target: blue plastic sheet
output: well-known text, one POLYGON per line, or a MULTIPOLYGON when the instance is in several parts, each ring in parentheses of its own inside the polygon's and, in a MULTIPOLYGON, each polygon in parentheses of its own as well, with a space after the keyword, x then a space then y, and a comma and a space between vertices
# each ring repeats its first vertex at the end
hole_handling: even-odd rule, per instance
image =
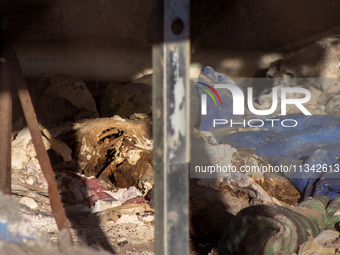
MULTIPOLYGON (((258 155, 269 160, 267 161, 275 167, 293 160, 302 162, 301 165, 291 165, 291 171, 283 173, 285 177, 289 178, 299 191, 303 193, 304 197, 326 195, 332 199, 340 195, 340 117, 327 115, 317 115, 307 116, 303 114, 292 114, 292 115, 273 117, 279 121, 286 119, 294 119, 297 124, 295 127, 285 127, 281 125, 274 125, 270 122, 264 122, 263 126, 253 131, 248 131, 232 133, 222 138, 221 143, 229 144, 236 148, 246 147, 253 148, 258 155)), ((218 90, 222 100, 223 105, 216 106, 212 100, 207 101, 209 111, 209 115, 202 116, 201 121, 200 129, 203 130, 211 129, 212 120, 220 118, 237 119, 232 113, 232 97, 225 91, 218 90)), ((207 83, 213 86, 215 84, 236 84, 230 78, 213 70, 212 68, 207 67, 203 69, 198 82, 207 83)), ((256 126, 256 122, 252 122, 252 126, 256 126)), ((199 90, 199 93, 204 93, 204 91, 199 90)), ((245 118, 251 118, 248 114, 245 118)), ((259 115, 253 117, 259 119, 259 115)))
POLYGON ((20 244, 27 242, 29 240, 34 240, 36 239, 34 235, 32 236, 28 236, 17 229, 17 227, 13 229, 10 232, 10 226, 8 222, 0 222, 0 240, 20 244))
POLYGON ((313 195, 327 195, 332 199, 340 194, 340 163, 338 159, 340 155, 340 118, 335 116, 328 116, 298 116, 304 124, 302 128, 298 128, 288 131, 284 131, 279 128, 270 128, 270 130, 250 131, 234 133, 224 137, 223 142, 231 145, 236 148, 247 147, 253 148, 257 155, 267 159, 270 164, 280 166, 286 158, 303 161, 302 165, 292 165, 290 173, 282 173, 285 177, 289 178, 299 191, 304 193, 304 198, 313 195), (318 122, 313 121, 314 117, 318 122), (279 157, 282 161, 278 160, 279 157))

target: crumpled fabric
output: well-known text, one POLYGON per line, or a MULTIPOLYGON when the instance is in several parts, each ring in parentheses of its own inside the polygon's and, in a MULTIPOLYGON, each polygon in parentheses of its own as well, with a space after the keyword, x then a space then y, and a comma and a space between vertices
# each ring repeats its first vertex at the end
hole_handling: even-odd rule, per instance
POLYGON ((301 244, 308 240, 309 236, 315 237, 325 229, 334 229, 334 225, 340 221, 340 217, 335 214, 336 208, 339 204, 340 198, 336 199, 333 203, 328 204, 329 200, 326 196, 315 198, 304 201, 295 207, 285 207, 274 205, 259 205, 247 207, 238 213, 227 228, 220 240, 218 246, 218 251, 219 255, 231 254, 254 255, 258 254, 265 255, 284 254, 290 254, 295 252, 301 244))
POLYGON ((105 189, 99 179, 92 177, 93 178, 84 177, 70 171, 62 171, 56 176, 58 188, 60 190, 61 200, 65 203, 76 205, 86 205, 81 209, 85 210, 89 210, 92 212, 97 212, 128 203, 135 204, 147 203, 141 193, 136 187, 132 186, 128 189, 122 188, 114 192, 105 189))
MULTIPOLYGON (((267 118, 271 118, 279 120, 277 123, 285 119, 292 119, 296 120, 298 124, 294 127, 287 128, 280 125, 272 125, 272 122, 265 121, 262 127, 254 129, 249 127, 249 131, 236 132, 227 134, 230 127, 226 127, 226 134, 219 142, 223 144, 228 144, 236 148, 247 147, 254 149, 256 154, 268 160, 269 163, 274 166, 288 166, 289 171, 281 173, 286 177, 289 178, 296 187, 303 195, 304 200, 310 196, 315 196, 326 195, 331 199, 340 196, 340 117, 328 115, 317 115, 307 116, 303 114, 292 114, 284 116, 264 116, 267 118)), ((216 89, 221 98, 223 105, 215 105, 212 100, 207 100, 207 107, 210 113, 201 116, 200 130, 210 130, 213 119, 237 119, 232 113, 232 97, 224 90, 220 89, 216 89)), ((228 77, 215 71, 210 67, 205 67, 202 72, 198 80, 197 87, 201 83, 205 83, 212 86, 215 84, 236 84, 228 77)), ((259 116, 252 116, 248 114, 242 117, 246 119, 254 118, 259 119, 259 116)), ((205 91, 198 89, 200 94, 205 93, 205 91)), ((256 121, 251 124, 257 126, 256 121)))

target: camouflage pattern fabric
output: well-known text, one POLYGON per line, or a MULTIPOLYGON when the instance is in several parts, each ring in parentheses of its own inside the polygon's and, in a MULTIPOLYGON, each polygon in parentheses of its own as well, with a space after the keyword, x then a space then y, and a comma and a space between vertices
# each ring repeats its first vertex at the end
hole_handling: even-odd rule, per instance
POLYGON ((308 239, 308 236, 317 236, 323 229, 334 229, 334 225, 340 221, 340 216, 333 216, 340 204, 340 198, 335 199, 328 207, 329 199, 325 196, 304 201, 295 207, 287 207, 271 205, 259 205, 246 208, 240 211, 236 216, 219 241, 218 250, 219 255, 230 254, 254 255, 259 254, 259 255, 290 254, 296 251, 300 245, 308 239))

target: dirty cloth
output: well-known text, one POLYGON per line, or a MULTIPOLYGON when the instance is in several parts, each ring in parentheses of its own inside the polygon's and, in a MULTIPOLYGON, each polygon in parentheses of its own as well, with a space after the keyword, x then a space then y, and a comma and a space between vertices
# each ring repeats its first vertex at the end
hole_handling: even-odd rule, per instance
MULTIPOLYGON (((340 117, 328 115, 317 115, 307 116, 303 114, 292 114, 284 116, 263 116, 253 115, 246 112, 242 117, 245 120, 253 119, 250 127, 247 121, 244 129, 240 132, 230 132, 236 128, 228 126, 225 127, 225 135, 217 141, 222 144, 228 144, 236 148, 248 147, 254 149, 256 154, 266 159, 273 166, 279 167, 280 173, 291 180, 298 190, 303 193, 304 199, 310 196, 316 196, 326 195, 331 199, 340 196, 340 162, 339 158, 340 152, 340 117), (289 124, 296 123, 291 127, 286 127, 278 124, 285 120, 296 120, 289 124), (275 124, 271 121, 262 121, 265 119, 275 119, 275 124), (285 171, 281 171, 284 167, 285 171)), ((226 89, 217 89, 215 90, 221 99, 221 103, 216 103, 212 100, 207 99, 207 115, 201 115, 201 120, 200 129, 205 130, 210 129, 213 134, 212 124, 214 119, 237 119, 233 114, 233 98, 226 89)), ((197 82, 197 86, 204 86, 207 88, 216 84, 229 84, 239 86, 228 77, 215 71, 210 67, 205 67, 202 71, 197 82)), ((198 88, 200 95, 207 94, 205 90, 198 88)))
POLYGON ((144 203, 148 202, 142 197, 142 194, 136 187, 132 186, 128 188, 122 188, 114 192, 105 189, 99 179, 92 177, 84 177, 70 171, 65 171, 57 174, 56 178, 58 187, 60 191, 62 202, 74 205, 85 205, 79 210, 95 212, 98 212, 127 203, 144 203))
POLYGON ((241 255, 254 254, 268 255, 281 253, 285 254, 290 254, 295 252, 301 244, 308 240, 309 236, 315 237, 325 229, 334 229, 334 225, 340 221, 340 216, 335 216, 336 207, 340 201, 338 197, 335 202, 328 205, 329 200, 326 196, 305 200, 297 206, 292 208, 272 205, 258 205, 245 208, 238 213, 226 230, 219 242, 218 251, 220 255, 243 254, 241 255))

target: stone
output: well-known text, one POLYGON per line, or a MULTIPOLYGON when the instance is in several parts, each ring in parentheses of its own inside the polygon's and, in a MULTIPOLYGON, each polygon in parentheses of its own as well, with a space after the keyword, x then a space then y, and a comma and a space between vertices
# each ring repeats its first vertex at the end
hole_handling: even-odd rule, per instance
POLYGON ((338 238, 339 238, 339 232, 334 230, 323 230, 319 235, 314 238, 314 241, 322 245, 330 244, 338 238))
POLYGON ((22 204, 27 206, 32 209, 34 209, 38 207, 38 204, 31 198, 27 197, 23 197, 18 201, 22 204))
MULTIPOLYGON (((287 55, 284 59, 279 60, 272 63, 267 73, 267 76, 276 78, 277 77, 289 76, 295 78, 303 78, 307 77, 312 78, 339 78, 340 74, 339 70, 340 50, 340 40, 339 36, 329 36, 318 41, 297 51, 287 55)), ((317 85, 323 90, 326 88, 322 88, 322 83, 317 85)))
POLYGON ((299 247, 298 255, 306 255, 313 254, 324 255, 335 254, 336 249, 334 248, 327 248, 323 246, 314 240, 312 239, 314 238, 309 237, 308 240, 299 247))
POLYGON ((139 221, 138 216, 134 215, 129 215, 125 214, 121 216, 116 222, 118 224, 134 223, 140 222, 139 221))
POLYGON ((233 154, 238 151, 227 144, 213 144, 209 142, 212 138, 208 138, 200 131, 196 129, 192 129, 191 146, 191 155, 190 174, 191 178, 219 178, 224 177, 230 175, 230 173, 216 173, 210 174, 201 172, 195 169, 198 167, 200 168, 206 166, 213 166, 217 165, 222 166, 228 166, 232 165, 232 160, 233 154))
MULTIPOLYGON (((27 127, 17 133, 12 142, 12 159, 11 164, 12 162, 12 168, 17 169, 22 169, 24 168, 30 163, 36 166, 40 169, 39 163, 37 159, 35 150, 32 142, 30 133, 27 127)), ((50 149, 51 147, 49 140, 46 137, 42 136, 43 140, 46 150, 50 149)))

